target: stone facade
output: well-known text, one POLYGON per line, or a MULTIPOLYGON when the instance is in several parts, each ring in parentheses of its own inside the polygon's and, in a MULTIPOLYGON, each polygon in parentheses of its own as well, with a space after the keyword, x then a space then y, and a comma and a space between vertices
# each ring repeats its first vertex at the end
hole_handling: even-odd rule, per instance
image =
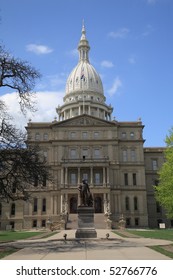
POLYGON ((47 182, 45 187, 41 189, 37 186, 30 189, 33 197, 32 201, 26 202, 21 201, 2 205, 0 218, 1 228, 5 229, 7 225, 11 224, 16 229, 29 229, 35 227, 48 227, 48 219, 53 223, 60 223, 63 215, 77 212, 77 207, 79 203, 79 193, 77 187, 84 177, 87 179, 94 199, 95 214, 100 213, 107 215, 111 213, 112 226, 116 228, 121 215, 123 214, 127 227, 158 227, 158 223, 165 222, 167 227, 171 227, 171 222, 166 219, 164 211, 156 202, 154 198, 154 193, 152 185, 157 184, 158 177, 157 172, 163 163, 164 159, 163 152, 165 148, 143 148, 144 140, 142 136, 143 126, 141 120, 134 122, 126 122, 108 121, 104 120, 84 114, 64 121, 55 121, 51 123, 28 123, 27 130, 30 144, 39 143, 48 164, 52 170, 53 182, 47 182), (11 206, 15 204, 15 210, 11 206))

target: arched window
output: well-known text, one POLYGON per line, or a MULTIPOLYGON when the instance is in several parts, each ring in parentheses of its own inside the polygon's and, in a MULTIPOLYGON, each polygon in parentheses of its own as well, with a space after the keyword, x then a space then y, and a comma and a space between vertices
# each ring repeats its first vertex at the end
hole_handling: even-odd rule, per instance
POLYGON ((138 210, 138 201, 137 197, 134 197, 134 210, 138 210))
POLYGON ((125 200, 125 207, 126 211, 129 211, 130 209, 129 197, 126 197, 125 200))

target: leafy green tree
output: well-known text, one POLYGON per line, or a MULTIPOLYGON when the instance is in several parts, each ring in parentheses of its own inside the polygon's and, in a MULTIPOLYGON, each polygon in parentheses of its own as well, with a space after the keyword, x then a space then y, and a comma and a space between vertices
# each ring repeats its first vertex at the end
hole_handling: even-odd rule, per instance
POLYGON ((161 168, 159 172, 159 182, 158 186, 155 186, 155 196, 157 201, 163 206, 166 211, 168 219, 169 218, 173 218, 173 128, 171 128, 169 132, 169 135, 166 136, 165 142, 167 146, 165 150, 165 161, 161 168))

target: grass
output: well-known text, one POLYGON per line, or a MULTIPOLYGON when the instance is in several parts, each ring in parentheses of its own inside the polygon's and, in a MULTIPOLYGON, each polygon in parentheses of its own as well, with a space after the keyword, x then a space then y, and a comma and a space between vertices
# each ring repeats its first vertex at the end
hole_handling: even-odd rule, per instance
POLYGON ((43 232, 25 232, 21 231, 23 232, 13 231, 0 231, 0 242, 6 242, 13 241, 17 240, 30 238, 35 236, 43 234, 43 232))
POLYGON ((140 230, 141 231, 135 230, 126 230, 130 233, 141 237, 148 238, 161 239, 173 241, 173 230, 165 229, 162 229, 158 230, 144 230, 146 231, 140 230))
MULTIPOLYGON (((114 231, 114 232, 122 237, 129 238, 131 234, 135 236, 147 238, 159 239, 173 241, 173 231, 172 229, 168 229, 144 230, 130 230, 126 229, 122 231, 114 231)), ((148 246, 149 248, 158 252, 169 257, 169 258, 173 259, 173 244, 170 244, 168 249, 167 246, 158 246, 160 245, 154 246, 148 246)))
POLYGON ((149 248, 154 250, 164 255, 168 256, 168 257, 173 259, 173 252, 171 252, 165 249, 160 246, 156 245, 158 246, 148 246, 149 248))
MULTIPOLYGON (((38 236, 38 238, 46 238, 53 235, 57 233, 58 232, 24 232, 6 231, 0 231, 0 243, 14 241, 24 239, 33 238, 38 236)), ((20 249, 11 248, 7 246, 7 247, 0 248, 0 259, 4 258, 4 257, 13 253, 14 253, 20 249)))
POLYGON ((6 242, 19 240, 23 239, 34 238, 34 239, 38 237, 39 238, 46 238, 53 235, 57 233, 58 232, 30 232, 20 231, 22 232, 14 231, 0 231, 0 243, 2 242, 6 242))
POLYGON ((7 256, 13 253, 14 253, 20 249, 9 248, 11 249, 6 248, 8 249, 4 249, 3 251, 0 251, 0 259, 2 259, 7 256))

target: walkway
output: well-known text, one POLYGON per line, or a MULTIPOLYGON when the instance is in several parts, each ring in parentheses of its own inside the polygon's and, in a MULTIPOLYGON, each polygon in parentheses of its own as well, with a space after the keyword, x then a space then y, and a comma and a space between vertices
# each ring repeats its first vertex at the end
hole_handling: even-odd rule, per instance
MULTIPOLYGON (((169 258, 147 247, 147 246, 160 245, 166 245, 172 243, 171 241, 151 239, 147 238, 124 238, 119 236, 115 234, 110 230, 104 229, 97 229, 97 238, 93 239, 75 239, 75 234, 76 230, 64 230, 50 237, 43 239, 26 240, 8 243, 8 247, 9 246, 22 249, 4 258, 4 260, 169 260, 169 258), (64 234, 67 234, 67 241, 64 240, 64 234), (106 234, 109 233, 109 237, 110 238, 106 239, 106 234)), ((7 246, 7 244, 1 244, 1 246, 7 246)))

